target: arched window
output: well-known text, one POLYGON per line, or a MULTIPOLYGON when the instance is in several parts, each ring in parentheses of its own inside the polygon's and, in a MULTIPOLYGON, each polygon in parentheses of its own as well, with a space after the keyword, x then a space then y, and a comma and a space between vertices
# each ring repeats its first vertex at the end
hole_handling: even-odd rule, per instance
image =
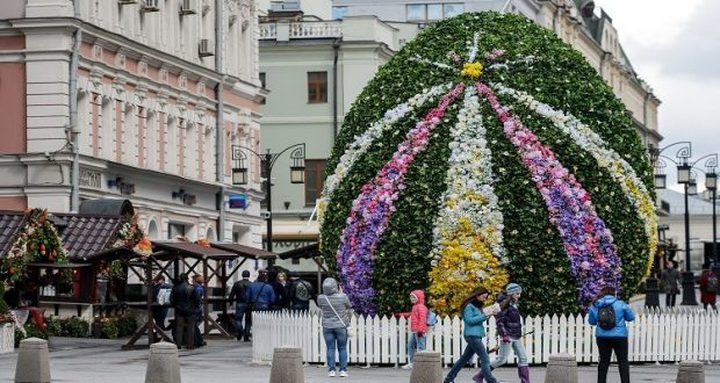
POLYGON ((149 169, 158 169, 158 150, 160 146, 158 138, 159 124, 158 113, 153 110, 148 110, 147 113, 146 132, 145 136, 146 164, 149 169))
POLYGON ((155 220, 151 220, 148 226, 148 235, 149 239, 153 240, 157 240, 160 239, 160 234, 157 223, 156 224, 155 220))
POLYGON ((102 157, 108 160, 115 160, 116 139, 115 120, 115 111, 114 107, 116 103, 111 97, 103 97, 102 101, 101 116, 100 120, 101 122, 100 130, 101 140, 101 149, 102 157))
POLYGON ((187 126, 185 133, 184 145, 185 149, 184 153, 185 157, 184 161, 185 175, 189 177, 197 177, 198 150, 198 139, 199 139, 197 126, 193 123, 187 121, 187 126))
POLYGON ((177 173, 177 158, 178 154, 177 145, 177 137, 178 133, 177 125, 178 121, 176 117, 168 115, 166 139, 165 152, 165 170, 169 173, 173 174, 177 173))

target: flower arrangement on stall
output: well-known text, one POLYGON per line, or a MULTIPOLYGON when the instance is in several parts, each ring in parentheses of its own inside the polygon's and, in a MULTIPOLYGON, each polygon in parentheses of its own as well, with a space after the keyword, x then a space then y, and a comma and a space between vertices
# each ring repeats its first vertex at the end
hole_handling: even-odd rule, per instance
POLYGON ((203 247, 210 248, 211 246, 210 241, 206 238, 201 238, 196 241, 196 244, 199 245, 203 247))
POLYGON ((113 247, 118 247, 123 246, 133 249, 145 236, 145 234, 137 222, 137 215, 129 218, 123 218, 121 225, 117 232, 116 240, 113 247))
POLYGON ((552 33, 519 16, 489 12, 464 14, 432 25, 404 47, 367 85, 346 117, 330 158, 321 203, 321 249, 329 265, 336 271, 355 308, 364 313, 388 313, 404 308, 407 292, 419 287, 428 289, 432 305, 443 314, 457 310, 460 300, 476 287, 483 286, 497 294, 510 279, 524 286, 524 309, 528 314, 575 313, 584 310, 603 285, 619 287, 625 297, 633 294, 647 274, 657 245, 651 170, 643 146, 621 101, 584 58, 552 33))
POLYGON ((6 289, 4 281, 0 281, 0 325, 7 323, 14 323, 14 319, 11 314, 10 309, 7 303, 4 299, 4 296, 6 289))
MULTIPOLYGON (((30 212, 27 220, 20 229, 17 237, 6 257, 2 259, 2 268, 13 281, 25 277, 27 270, 27 265, 34 262, 64 264, 69 264, 68 255, 61 242, 59 234, 50 220, 49 212, 43 209, 35 209, 30 212)), ((62 273, 66 280, 72 278, 72 273, 62 273)))
POLYGON ((98 273, 98 277, 110 280, 121 280, 125 279, 126 275, 125 268, 121 260, 114 260, 109 264, 105 264, 101 265, 101 269, 98 273))
POLYGON ((137 253, 144 256, 148 256, 152 254, 152 243, 148 237, 144 237, 135 245, 136 246, 132 249, 137 253))

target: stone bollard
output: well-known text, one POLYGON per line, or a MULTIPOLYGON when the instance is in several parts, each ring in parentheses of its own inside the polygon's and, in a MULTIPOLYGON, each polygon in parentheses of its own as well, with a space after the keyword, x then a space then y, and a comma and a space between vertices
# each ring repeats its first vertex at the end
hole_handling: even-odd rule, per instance
POLYGON ((575 356, 567 354, 559 354, 555 355, 550 355, 544 382, 547 383, 578 383, 578 373, 577 364, 575 356))
POLYGON ((146 372, 145 383, 181 383, 181 378, 177 345, 167 342, 154 343, 150 347, 150 353, 146 372))
POLYGON ((48 344, 46 340, 35 338, 29 338, 20 341, 19 353, 16 366, 15 379, 15 383, 50 383, 51 379, 50 374, 48 344))
POLYGON ((304 383, 304 373, 302 365, 302 348, 297 348, 286 347, 282 348, 274 348, 270 377, 270 383, 304 383))
POLYGON ((410 378, 410 383, 442 383, 442 373, 441 354, 438 352, 423 351, 416 353, 410 378))
POLYGON ((678 383, 705 383, 704 366, 702 362, 693 360, 681 362, 679 368, 676 381, 678 383))

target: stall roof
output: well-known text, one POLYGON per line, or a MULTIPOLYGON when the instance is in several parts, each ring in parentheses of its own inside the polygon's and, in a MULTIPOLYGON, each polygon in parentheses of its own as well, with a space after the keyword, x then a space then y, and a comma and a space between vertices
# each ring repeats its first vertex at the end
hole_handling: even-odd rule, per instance
POLYGON ((232 243, 212 243, 211 246, 219 249, 229 251, 235 253, 239 256, 252 259, 254 260, 259 259, 273 259, 277 257, 277 254, 270 252, 261 249, 243 245, 232 243))
POLYGON ((311 259, 322 255, 319 250, 319 243, 314 243, 312 244, 295 249, 284 252, 279 255, 279 258, 284 260, 287 259, 311 259))
POLYGON ((188 257, 201 258, 211 258, 216 259, 231 258, 233 259, 239 256, 235 253, 212 247, 206 247, 193 243, 187 242, 152 241, 154 251, 163 250, 172 253, 180 253, 188 257))
POLYGON ((56 224, 61 234, 61 240, 71 259, 87 259, 92 258, 104 252, 108 247, 112 245, 116 238, 116 234, 121 222, 120 216, 86 215, 73 214, 53 213, 53 216, 64 221, 62 224, 56 224))
POLYGON ((26 218, 26 213, 22 212, 0 211, 0 257, 4 256, 10 249, 13 244, 19 230, 26 218))

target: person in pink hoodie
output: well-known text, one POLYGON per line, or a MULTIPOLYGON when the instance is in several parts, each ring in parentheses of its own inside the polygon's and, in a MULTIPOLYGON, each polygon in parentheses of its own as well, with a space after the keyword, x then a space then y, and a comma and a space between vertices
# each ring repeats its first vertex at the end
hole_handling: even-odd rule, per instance
POLYGON ((410 293, 410 300, 413 305, 411 312, 407 313, 402 313, 403 316, 409 316, 410 328, 411 333, 408 338, 407 351, 409 358, 409 363, 402 367, 404 369, 412 369, 416 351, 421 351, 425 349, 426 341, 425 334, 428 327, 427 323, 428 309, 425 303, 425 293, 421 290, 415 290, 410 293))

